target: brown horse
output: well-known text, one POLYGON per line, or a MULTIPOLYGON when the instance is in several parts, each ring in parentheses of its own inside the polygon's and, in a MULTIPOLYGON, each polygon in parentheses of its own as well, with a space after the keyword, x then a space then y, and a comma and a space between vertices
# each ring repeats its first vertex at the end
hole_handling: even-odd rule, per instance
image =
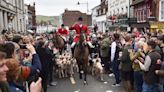
POLYGON ((84 72, 84 85, 87 84, 87 74, 88 62, 89 50, 87 46, 86 46, 84 42, 85 42, 86 35, 84 34, 86 33, 81 32, 79 39, 79 43, 78 46, 75 47, 74 54, 74 58, 76 58, 79 69, 79 75, 80 79, 82 79, 82 75, 84 72))
POLYGON ((53 39, 52 40, 54 44, 55 47, 59 49, 60 54, 62 54, 62 52, 65 47, 65 43, 63 39, 59 34, 55 33, 53 35, 53 39))

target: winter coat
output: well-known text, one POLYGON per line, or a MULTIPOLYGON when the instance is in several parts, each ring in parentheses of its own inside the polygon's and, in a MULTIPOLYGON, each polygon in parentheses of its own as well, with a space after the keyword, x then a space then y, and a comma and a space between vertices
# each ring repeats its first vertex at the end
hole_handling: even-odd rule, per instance
POLYGON ((11 92, 9 86, 7 82, 0 82, 0 92, 11 92))
POLYGON ((102 40, 100 44, 100 51, 101 57, 109 57, 109 49, 111 42, 109 39, 110 38, 106 38, 102 40))

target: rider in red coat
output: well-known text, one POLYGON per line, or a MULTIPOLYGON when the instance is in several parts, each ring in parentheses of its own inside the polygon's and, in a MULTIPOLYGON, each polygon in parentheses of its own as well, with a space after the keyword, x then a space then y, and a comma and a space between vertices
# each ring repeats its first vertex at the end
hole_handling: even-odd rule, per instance
POLYGON ((89 46, 89 47, 93 48, 95 47, 91 44, 90 40, 91 41, 89 36, 90 34, 90 32, 87 26, 82 24, 83 19, 84 18, 80 17, 78 18, 78 22, 74 24, 74 25, 69 28, 71 30, 75 30, 76 32, 76 37, 75 37, 73 42, 71 46, 73 48, 78 41, 79 40, 80 32, 81 30, 85 32, 83 33, 86 33, 87 37, 86 36, 86 41, 89 46))
POLYGON ((61 28, 59 28, 57 32, 60 36, 61 34, 61 37, 64 39, 65 43, 68 35, 68 31, 65 27, 63 23, 61 26, 61 28))

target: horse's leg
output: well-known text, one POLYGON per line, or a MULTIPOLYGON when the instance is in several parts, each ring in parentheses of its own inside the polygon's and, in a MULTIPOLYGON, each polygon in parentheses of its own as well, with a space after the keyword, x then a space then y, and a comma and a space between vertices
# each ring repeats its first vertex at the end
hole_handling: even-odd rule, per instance
POLYGON ((81 65, 78 66, 79 70, 79 78, 82 79, 82 69, 81 65))
POLYGON ((62 56, 63 49, 59 49, 60 56, 61 54, 62 56))
POLYGON ((85 69, 83 69, 84 71, 84 85, 85 85, 89 84, 87 82, 87 66, 86 64, 83 68, 85 69))

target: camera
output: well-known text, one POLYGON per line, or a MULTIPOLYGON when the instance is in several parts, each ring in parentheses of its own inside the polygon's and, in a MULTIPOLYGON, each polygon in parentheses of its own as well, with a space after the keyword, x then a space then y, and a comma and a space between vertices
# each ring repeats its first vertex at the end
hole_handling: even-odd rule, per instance
POLYGON ((24 56, 27 57, 31 54, 30 53, 28 50, 24 50, 24 56))
POLYGON ((26 44, 20 44, 20 48, 23 49, 27 49, 26 46, 26 44))

